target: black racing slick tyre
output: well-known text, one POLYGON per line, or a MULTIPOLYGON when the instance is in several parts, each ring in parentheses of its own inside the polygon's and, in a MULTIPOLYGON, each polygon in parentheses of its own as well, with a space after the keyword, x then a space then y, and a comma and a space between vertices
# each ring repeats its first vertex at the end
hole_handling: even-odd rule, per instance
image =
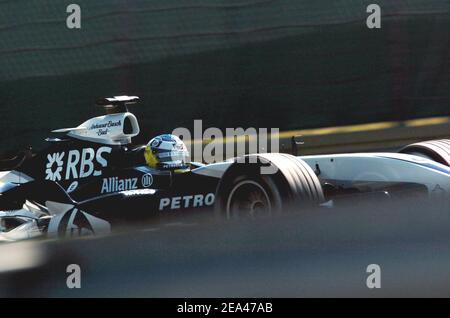
POLYGON ((215 207, 216 215, 230 219, 236 219, 262 217, 284 212, 319 206, 324 200, 324 194, 318 178, 309 165, 302 160, 290 154, 255 154, 239 158, 227 169, 219 183, 216 193, 215 207))
POLYGON ((450 167, 450 139, 443 139, 441 140, 434 140, 422 142, 417 143, 409 145, 400 150, 401 153, 416 155, 422 157, 427 158, 445 165, 450 167))

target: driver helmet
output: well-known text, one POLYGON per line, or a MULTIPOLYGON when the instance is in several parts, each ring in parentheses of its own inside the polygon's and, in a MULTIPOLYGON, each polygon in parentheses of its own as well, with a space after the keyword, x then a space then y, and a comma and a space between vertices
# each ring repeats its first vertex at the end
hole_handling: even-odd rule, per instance
POLYGON ((150 140, 145 149, 144 154, 146 162, 150 167, 167 170, 188 169, 190 161, 189 158, 189 153, 186 146, 180 138, 174 135, 168 134, 162 134, 150 140))

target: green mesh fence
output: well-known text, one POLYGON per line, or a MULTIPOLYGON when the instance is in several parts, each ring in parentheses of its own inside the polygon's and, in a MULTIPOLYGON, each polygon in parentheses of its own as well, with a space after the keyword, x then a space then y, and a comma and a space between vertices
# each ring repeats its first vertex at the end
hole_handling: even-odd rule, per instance
POLYGON ((40 147, 49 130, 77 125, 86 118, 102 112, 92 106, 96 97, 120 94, 135 94, 141 96, 143 104, 133 109, 139 117, 142 131, 138 141, 147 141, 156 133, 169 131, 178 126, 191 127, 194 119, 203 119, 204 126, 227 127, 277 127, 281 130, 450 114, 450 0, 417 0, 377 1, 382 10, 382 28, 369 30, 366 26, 366 6, 375 1, 349 0, 322 1, 296 0, 175 0, 155 1, 81 0, 0 0, 0 122, 1 134, 0 151, 30 144, 40 147), (66 6, 75 2, 81 6, 81 30, 71 30, 66 27, 66 6))

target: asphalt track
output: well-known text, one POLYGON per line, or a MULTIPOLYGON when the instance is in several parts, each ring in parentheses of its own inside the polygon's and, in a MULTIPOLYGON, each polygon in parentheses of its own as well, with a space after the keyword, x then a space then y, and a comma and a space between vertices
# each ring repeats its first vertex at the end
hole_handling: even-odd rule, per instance
POLYGON ((0 296, 65 297, 258 297, 361 297, 448 296, 450 292, 450 219, 448 202, 419 202, 412 199, 400 203, 386 205, 363 203, 335 209, 322 208, 317 210, 289 213, 268 219, 234 222, 210 219, 198 220, 187 219, 177 224, 155 225, 144 231, 133 231, 103 237, 58 241, 26 242, 0 245, 0 296), (73 263, 80 265, 82 272, 82 289, 67 289, 66 284, 66 266, 73 263), (381 289, 369 289, 366 285, 368 264, 378 264, 381 269, 381 289))

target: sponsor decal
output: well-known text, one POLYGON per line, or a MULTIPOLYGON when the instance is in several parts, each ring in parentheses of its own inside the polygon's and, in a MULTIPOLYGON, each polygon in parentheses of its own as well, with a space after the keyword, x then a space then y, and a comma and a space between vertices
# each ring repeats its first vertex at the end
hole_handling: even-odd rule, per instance
POLYGON ((110 119, 110 121, 103 123, 96 123, 91 125, 89 129, 91 130, 100 129, 108 128, 113 127, 119 127, 123 124, 121 124, 121 120, 115 121, 111 121, 110 119))
POLYGON ((66 152, 61 152, 63 153, 58 153, 48 154, 47 157, 47 161, 45 173, 46 173, 46 180, 58 181, 62 180, 61 173, 63 169, 63 164, 64 164, 63 160, 65 153, 66 152))
POLYGON ((109 131, 109 128, 116 127, 120 127, 122 124, 121 120, 115 121, 111 121, 110 119, 110 121, 103 123, 96 123, 91 125, 89 129, 90 130, 97 130, 97 135, 100 136, 107 135, 109 131))
POLYGON ((201 194, 181 196, 165 198, 161 198, 159 204, 159 211, 166 210, 174 210, 184 208, 192 208, 206 206, 210 206, 214 204, 215 197, 214 193, 209 193, 205 195, 201 194))
POLYGON ((137 190, 133 190, 125 191, 122 193, 126 196, 132 196, 149 195, 153 195, 157 192, 156 191, 155 189, 139 189, 137 190))
POLYGON ((108 161, 104 158, 105 154, 111 153, 112 149, 111 147, 99 147, 96 151, 92 148, 85 148, 81 150, 69 150, 66 157, 66 152, 61 152, 49 154, 47 156, 47 161, 45 173, 46 175, 45 180, 57 181, 76 179, 102 175, 102 170, 96 170, 95 167, 99 165, 103 168, 108 167, 108 161))
POLYGON ((117 192, 121 191, 134 190, 138 189, 137 182, 138 184, 138 178, 130 178, 120 179, 117 177, 111 177, 103 179, 101 193, 108 193, 117 192))
POLYGON ((146 188, 150 187, 153 183, 153 176, 151 174, 147 173, 148 174, 144 174, 141 178, 141 181, 142 187, 146 188))
POLYGON ((183 159, 186 157, 186 153, 182 151, 171 151, 169 152, 163 152, 158 154, 158 157, 162 159, 165 158, 172 158, 173 160, 178 159, 183 159))
POLYGON ((73 181, 67 189, 67 193, 71 193, 71 192, 75 191, 78 186, 78 181, 74 181, 74 183, 73 181))
POLYGON ((162 140, 160 139, 155 139, 151 142, 150 146, 152 147, 156 147, 155 148, 159 146, 162 142, 162 140))
POLYGON ((50 220, 47 232, 49 236, 70 237, 77 237, 104 233, 108 233, 112 230, 110 224, 106 221, 91 215, 79 209, 72 205, 49 201, 46 201, 47 208, 52 210, 55 214, 50 220))

